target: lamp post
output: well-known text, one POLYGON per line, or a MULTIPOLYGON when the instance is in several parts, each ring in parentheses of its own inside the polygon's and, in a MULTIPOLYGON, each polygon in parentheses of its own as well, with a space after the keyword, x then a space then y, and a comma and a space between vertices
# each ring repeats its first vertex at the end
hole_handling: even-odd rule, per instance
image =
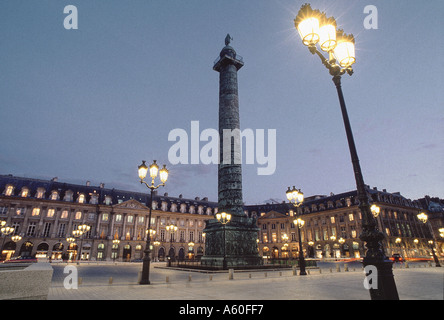
MULTIPOLYGON (((165 184, 168 178, 168 171, 165 165, 163 167, 160 171, 158 166, 155 159, 148 169, 146 165, 144 160, 138 168, 138 175, 140 179, 140 183, 145 185, 149 188, 151 192, 150 197, 149 216, 148 223, 148 230, 152 229, 151 228, 151 219, 153 199, 153 191, 157 189, 161 186, 165 186, 165 184), (149 171, 152 180, 150 185, 144 181, 149 171), (162 183, 156 186, 155 184, 155 180, 158 175, 159 174, 162 183)), ((149 277, 150 261, 151 245, 151 241, 150 236, 147 236, 146 247, 144 251, 145 254, 143 258, 142 274, 140 283, 138 284, 145 285, 150 284, 149 277)))
POLYGON ((346 35, 342 29, 336 30, 336 20, 332 17, 327 18, 326 14, 317 10, 313 10, 309 4, 303 4, 295 20, 295 26, 301 36, 303 44, 307 46, 311 53, 318 55, 324 65, 329 71, 337 90, 351 157, 357 188, 360 210, 362 214, 362 232, 360 239, 366 243, 367 251, 363 261, 364 266, 375 266, 378 271, 378 284, 377 288, 370 289, 371 300, 399 300, 399 297, 393 275, 392 263, 386 256, 381 246, 384 235, 376 229, 376 222, 370 210, 369 201, 362 174, 349 119, 341 86, 341 77, 346 73, 351 76, 353 72, 352 65, 356 62, 355 51, 355 41, 353 35, 346 35), (316 44, 320 46, 321 50, 328 53, 328 59, 317 49, 316 44))
MULTIPOLYGON (((80 238, 82 235, 83 233, 84 232, 78 229, 73 231, 72 230, 72 234, 74 238, 80 238)), ((80 250, 81 250, 77 245, 76 243, 76 246, 78 250, 78 252, 76 252, 76 254, 74 258, 77 260, 79 255, 80 255, 80 250)))
POLYGON ((340 242, 341 248, 341 256, 345 256, 344 249, 344 247, 345 239, 341 237, 338 240, 339 244, 340 242))
POLYGON ((120 241, 119 239, 115 239, 111 242, 113 243, 112 250, 114 251, 113 254, 113 261, 114 263, 118 256, 118 254, 120 241))
POLYGON ((68 262, 71 261, 72 261, 72 253, 70 252, 75 244, 75 238, 72 236, 67 236, 66 240, 68 243, 68 254, 69 252, 68 258, 68 262))
POLYGON ((227 268, 226 257, 226 239, 225 230, 226 224, 230 222, 231 218, 231 214, 224 212, 220 213, 218 213, 216 214, 216 218, 223 226, 223 270, 226 270, 227 268))
MULTIPOLYGON (((430 249, 431 249, 433 258, 434 258, 436 268, 437 267, 441 267, 439 260, 435 253, 434 245, 434 241, 433 240, 429 240, 428 242, 430 249)), ((423 211, 421 214, 420 212, 417 216, 418 219, 425 224, 428 222, 428 216, 423 211)), ((429 225, 430 231, 432 235, 433 239, 434 238, 434 234, 430 224, 429 225)))
MULTIPOLYGON (((9 226, 6 226, 6 222, 1 222, 2 227, 1 225, 0 231, 4 236, 4 237, 1 249, 3 251, 4 244, 7 236, 8 236, 14 232, 14 228, 9 226)), ((0 252, 0 257, 2 254, 2 252, 0 252)))
POLYGON ((81 252, 83 248, 82 246, 84 237, 86 234, 86 233, 90 231, 91 227, 85 224, 81 224, 83 225, 78 226, 78 230, 80 231, 80 238, 81 238, 79 254, 80 258, 79 260, 82 260, 81 252))
MULTIPOLYGON (((300 218, 298 218, 293 221, 298 230, 299 250, 299 261, 300 275, 307 275, 305 268, 305 261, 302 246, 301 233, 301 229, 306 222, 300 218)), ((286 192, 286 196, 289 201, 293 206, 297 208, 301 206, 304 200, 304 194, 300 189, 296 189, 294 185, 292 190, 289 186, 286 192)))
MULTIPOLYGON (((178 229, 178 227, 173 224, 171 224, 166 226, 166 230, 170 232, 170 249, 169 254, 171 253, 171 249, 173 248, 172 242, 173 244, 173 235, 178 229)), ((168 262, 168 266, 171 266, 171 262, 176 259, 173 258, 175 257, 168 256, 169 258, 168 262)))

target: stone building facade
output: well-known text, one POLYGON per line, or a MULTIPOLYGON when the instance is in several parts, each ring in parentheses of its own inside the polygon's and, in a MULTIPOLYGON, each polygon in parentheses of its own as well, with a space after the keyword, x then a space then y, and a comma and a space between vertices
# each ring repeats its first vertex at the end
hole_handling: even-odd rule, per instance
MULTIPOLYGON (((62 259, 100 261, 137 261, 141 259, 145 248, 149 209, 149 194, 107 188, 102 184, 98 186, 69 184, 53 180, 43 180, 0 175, 0 220, 15 229, 11 235, 0 235, 1 260, 19 256, 31 256, 44 257, 56 260, 62 259), (90 225, 90 231, 75 240, 73 245, 66 240, 82 224, 90 225), (12 241, 12 235, 21 235, 21 239, 16 242, 12 241), (118 245, 112 242, 119 239, 118 245)), ((286 203, 243 206, 246 216, 257 221, 259 256, 267 258, 297 258, 299 247, 297 230, 292 221, 298 216, 305 221, 301 235, 304 254, 310 258, 358 258, 364 256, 364 247, 359 238, 361 231, 361 217, 355 191, 335 195, 307 197, 302 206, 297 209, 286 203)), ((444 255, 444 242, 438 230, 444 227, 444 200, 427 197, 412 201, 399 194, 368 188, 373 203, 382 208, 378 218, 378 228, 386 235, 383 245, 388 256, 398 252, 405 257, 430 257, 429 241, 434 239, 436 253, 441 259, 444 255), (425 225, 417 219, 418 212, 426 212, 430 221, 425 225)), ((156 194, 154 198, 151 224, 156 233, 152 240, 152 259, 163 261, 170 257, 176 259, 198 258, 205 254, 204 230, 207 221, 213 219, 218 210, 217 203, 204 198, 187 199, 156 194), (167 231, 166 225, 175 224, 179 228, 174 232, 167 231)))
MULTIPOLYGON (((246 206, 247 214, 258 217, 258 225, 260 232, 258 237, 260 254, 266 258, 297 258, 299 249, 297 229, 293 223, 295 217, 300 217, 306 222, 301 229, 301 238, 303 246, 304 256, 311 258, 359 258, 364 256, 365 249, 359 237, 362 231, 361 213, 358 207, 357 192, 354 191, 340 194, 327 196, 315 196, 306 198, 302 206, 297 208, 285 203, 250 206, 246 206)), ((435 239, 435 246, 438 256, 444 257, 444 242, 436 230, 444 225, 444 220, 441 212, 433 212, 419 200, 413 201, 405 198, 398 193, 390 193, 385 190, 368 189, 372 203, 378 205, 381 211, 377 218, 378 228, 385 236, 383 245, 389 258, 393 253, 399 253, 404 257, 414 258, 425 257, 430 258, 431 250, 427 241, 435 239), (417 215, 420 211, 428 214, 431 225, 424 224, 418 220, 417 215)))
MULTIPOLYGON (((2 259, 18 256, 33 256, 49 258, 55 260, 64 259, 137 261, 141 259, 146 243, 149 208, 148 194, 105 188, 103 184, 92 187, 88 181, 84 186, 59 182, 55 178, 50 181, 9 176, 2 175, 0 179, 0 220, 6 221, 7 226, 15 227, 11 235, 1 237, 2 259), (76 239, 71 245, 66 239, 82 224, 89 225, 91 230, 76 239), (16 242, 12 241, 12 235, 19 235, 23 238, 16 242), (119 239, 120 243, 112 242, 119 239)), ((185 199, 181 196, 177 197, 169 197, 166 193, 162 196, 155 194, 153 201, 151 228, 157 231, 152 239, 154 260, 164 260, 168 257, 179 259, 195 258, 204 254, 204 239, 203 232, 205 221, 213 217, 217 210, 217 205, 206 198, 185 199), (166 225, 174 224, 178 228, 176 232, 167 231, 166 225)))

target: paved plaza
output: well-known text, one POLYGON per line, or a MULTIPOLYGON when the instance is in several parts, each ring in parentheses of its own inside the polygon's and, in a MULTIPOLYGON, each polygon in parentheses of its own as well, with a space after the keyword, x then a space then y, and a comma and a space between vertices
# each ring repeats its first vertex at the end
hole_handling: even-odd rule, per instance
MULTIPOLYGON (((310 270, 309 275, 305 276, 293 275, 293 271, 289 269, 270 271, 257 271, 235 272, 232 280, 226 272, 207 273, 168 269, 164 268, 165 263, 156 263, 152 265, 150 277, 151 285, 143 286, 137 284, 141 263, 90 264, 69 264, 68 266, 75 266, 78 273, 79 282, 78 289, 65 289, 64 280, 70 273, 64 271, 67 264, 53 265, 54 271, 52 282, 48 297, 49 300, 223 300, 227 299, 232 300, 369 300, 369 293, 363 286, 364 275, 363 270, 357 265, 350 265, 346 273, 343 265, 339 265, 339 271, 334 264, 321 266, 310 270)), ((401 300, 444 300, 444 275, 443 268, 431 267, 425 263, 412 264, 407 268, 400 264, 394 268, 395 279, 399 295, 401 300)))

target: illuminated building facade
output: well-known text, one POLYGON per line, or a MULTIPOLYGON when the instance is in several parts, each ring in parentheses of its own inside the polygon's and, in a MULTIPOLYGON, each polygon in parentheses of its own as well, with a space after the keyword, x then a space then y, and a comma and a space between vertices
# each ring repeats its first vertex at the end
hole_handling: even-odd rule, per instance
MULTIPOLYGON (((144 247, 146 243, 146 232, 148 223, 149 199, 147 193, 142 193, 105 188, 103 184, 93 187, 88 181, 84 186, 59 182, 57 178, 50 180, 42 180, 0 175, 0 220, 6 221, 7 225, 14 228, 14 232, 8 236, 2 235, 2 259, 18 256, 32 256, 49 258, 53 260, 76 260, 107 261, 111 260, 126 261, 136 261, 142 259, 144 247), (84 224, 91 226, 90 230, 70 243, 67 240, 79 226, 84 224), (13 235, 19 235, 23 238, 15 243, 11 240, 13 235)), ((155 194, 153 202, 153 209, 151 225, 156 232, 153 238, 153 260, 164 260, 168 258, 183 259, 198 257, 204 255, 204 242, 203 231, 206 220, 210 219, 217 210, 216 204, 209 202, 207 198, 185 199, 181 196, 177 197, 169 197, 167 193, 162 196, 155 194), (167 231, 165 226, 175 224, 178 228, 176 232, 167 231)))
MULTIPOLYGON (((247 206, 246 210, 250 216, 258 218, 259 236, 259 248, 261 256, 268 258, 284 258, 291 257, 297 259, 299 246, 297 234, 298 230, 293 223, 296 216, 300 217, 306 222, 301 229, 301 237, 305 257, 314 258, 359 258, 364 256, 364 248, 359 236, 362 231, 361 223, 362 217, 358 207, 357 192, 353 191, 336 195, 307 197, 302 206, 296 209, 287 203, 247 206)), ((380 213, 377 219, 378 227, 385 235, 383 246, 389 256, 396 253, 408 258, 423 257, 430 258, 431 250, 427 241, 435 239, 437 256, 444 257, 444 250, 443 239, 436 230, 444 226, 443 206, 439 206, 428 197, 413 201, 405 198, 398 193, 390 193, 384 190, 366 188, 371 197, 372 203, 380 207, 380 213), (431 228, 418 220, 417 214, 425 211, 430 218, 431 228), (430 210, 430 206, 426 202, 427 198, 431 202, 435 211, 430 210)))

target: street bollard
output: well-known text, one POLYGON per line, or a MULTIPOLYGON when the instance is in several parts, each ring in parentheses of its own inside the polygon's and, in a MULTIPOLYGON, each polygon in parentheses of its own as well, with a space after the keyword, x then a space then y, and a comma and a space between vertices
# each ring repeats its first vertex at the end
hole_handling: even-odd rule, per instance
POLYGON ((229 269, 229 275, 228 279, 231 280, 233 280, 234 276, 234 269, 229 269))
POLYGON ((344 271, 347 272, 349 271, 348 266, 348 264, 344 264, 344 271))
POLYGON ((249 276, 250 280, 252 278, 252 274, 250 272, 249 276))
POLYGON ((336 270, 337 272, 341 272, 340 266, 338 263, 336 266, 336 270))
POLYGON ((322 272, 322 269, 320 267, 319 269, 319 274, 323 273, 322 272))
POLYGON ((209 275, 209 280, 212 281, 213 277, 212 275, 209 275))
POLYGON ((264 276, 266 279, 267 277, 267 273, 265 271, 264 276))
POLYGON ((405 268, 409 268, 409 264, 406 260, 405 264, 405 268))
POLYGON ((282 272, 280 270, 279 274, 280 278, 282 276, 282 272))
POLYGON ((169 283, 169 276, 166 276, 166 283, 169 283))
POLYGON ((108 280, 109 285, 112 285, 113 283, 113 277, 109 277, 109 282, 108 280))
POLYGON ((188 275, 188 281, 191 282, 192 280, 192 276, 190 275, 188 275))
POLYGON ((293 266, 292 268, 293 276, 297 275, 297 270, 296 266, 293 266))
POLYGON ((81 285, 83 283, 83 279, 84 278, 80 277, 78 279, 78 285, 81 285))

